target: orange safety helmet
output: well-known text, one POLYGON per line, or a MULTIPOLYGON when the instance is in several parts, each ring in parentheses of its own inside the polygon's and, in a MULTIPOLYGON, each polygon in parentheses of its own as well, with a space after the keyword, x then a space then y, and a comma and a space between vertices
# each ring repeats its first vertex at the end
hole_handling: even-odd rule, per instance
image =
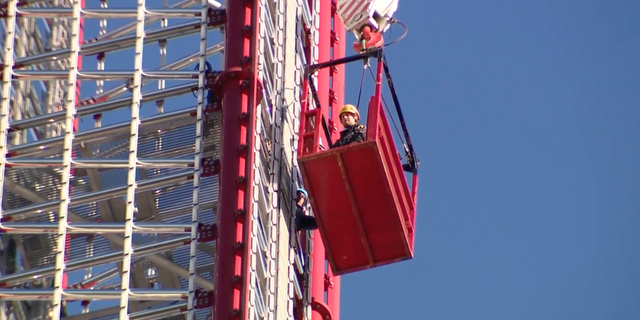
POLYGON ((360 115, 357 109, 354 105, 349 104, 345 104, 340 110, 339 116, 340 116, 344 113, 352 113, 356 115, 359 120, 360 116, 360 115))

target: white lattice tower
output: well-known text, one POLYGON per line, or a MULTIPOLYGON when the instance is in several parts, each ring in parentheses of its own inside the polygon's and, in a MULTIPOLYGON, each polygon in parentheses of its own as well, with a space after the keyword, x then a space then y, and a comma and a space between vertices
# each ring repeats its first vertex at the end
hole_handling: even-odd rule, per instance
MULTIPOLYGON (((218 28, 224 23, 224 5, 212 0, 150 1, 86 1, 62 0, 48 1, 13 1, 7 1, 3 14, 2 98, 0 106, 0 176, 2 209, 0 271, 0 319, 57 319, 66 311, 66 319, 210 319, 215 263, 216 244, 215 229, 218 186, 217 174, 221 122, 220 114, 207 104, 212 93, 206 90, 223 64, 217 54, 225 48, 218 28), (84 39, 79 39, 80 17, 84 18, 84 39), (80 119, 77 132, 73 131, 74 119, 80 119), (80 84, 80 100, 74 95, 80 84), (67 287, 61 282, 66 273, 67 287), (84 61, 80 69, 78 54, 84 61)), ((308 288, 300 280, 308 263, 293 229, 294 190, 302 184, 296 162, 300 85, 304 65, 314 61, 304 61, 303 27, 313 33, 312 56, 317 58, 317 6, 298 0, 280 1, 260 0, 260 51, 258 75, 264 88, 262 101, 258 109, 254 167, 256 174, 253 180, 252 245, 248 250, 251 282, 245 293, 250 296, 246 319, 293 319, 295 299, 303 299, 310 315, 308 288)))
POLYGON ((183 1, 146 6, 145 0, 136 3, 115 1, 115 7, 128 9, 109 10, 107 0, 81 10, 82 1, 7 1, 2 35, 4 39, 2 120, 0 145, 2 149, 2 253, 0 283, 0 316, 4 319, 24 319, 59 318, 66 300, 68 318, 99 319, 158 319, 177 316, 203 320, 212 312, 207 306, 208 293, 213 289, 214 255, 213 237, 217 183, 212 165, 218 155, 215 147, 219 140, 219 115, 205 115, 206 97, 205 82, 216 72, 207 68, 207 58, 223 49, 215 30, 224 21, 216 1, 183 1), (193 44, 191 48, 171 57, 165 55, 166 44, 173 41, 193 44), (81 15, 85 20, 85 32, 91 39, 78 47, 81 15), (155 45, 162 55, 159 64, 146 52, 155 45), (81 101, 75 98, 76 78, 82 82, 81 101), (98 56, 96 69, 86 63, 90 56, 98 56), (79 69, 77 54, 84 56, 85 68, 79 69), (74 120, 80 118, 79 131, 73 132, 74 120), (165 18, 159 29, 148 25, 165 18), (69 277, 67 289, 62 285, 63 273, 69 277), (167 26, 167 19, 177 21, 175 28, 167 26), (148 89, 152 82, 158 82, 159 90, 148 89), (104 303, 88 303, 95 299, 110 300, 104 303), (128 19, 134 23, 122 24, 120 19, 128 19), (158 108, 144 107, 153 102, 158 108))

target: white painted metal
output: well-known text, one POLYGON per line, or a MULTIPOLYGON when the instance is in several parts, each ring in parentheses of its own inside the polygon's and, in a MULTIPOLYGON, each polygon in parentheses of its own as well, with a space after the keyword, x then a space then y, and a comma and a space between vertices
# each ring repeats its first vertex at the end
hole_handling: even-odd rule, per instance
MULTIPOLYGON (((11 221, 0 225, 1 238, 17 237, 33 249, 37 238, 39 251, 32 253, 41 262, 27 272, 27 259, 22 263, 25 270, 12 274, 0 274, 0 282, 27 289, 2 298, 1 316, 8 319, 34 319, 44 317, 59 318, 59 302, 70 299, 72 290, 60 287, 62 274, 70 274, 70 281, 88 289, 110 288, 105 281, 117 280, 122 291, 90 294, 86 298, 119 298, 121 306, 104 313, 109 308, 90 311, 88 306, 68 310, 75 318, 92 319, 100 314, 122 319, 139 319, 176 316, 183 313, 181 305, 136 312, 154 303, 135 301, 140 299, 165 299, 157 293, 135 296, 136 290, 155 283, 164 289, 183 288, 185 304, 190 306, 185 315, 190 319, 205 319, 211 310, 195 310, 193 301, 195 289, 212 290, 213 265, 210 258, 200 260, 195 258, 214 254, 210 244, 198 244, 198 223, 214 223, 210 217, 201 222, 197 213, 215 209, 217 178, 199 179, 201 153, 212 146, 203 143, 204 71, 208 56, 222 51, 223 43, 207 46, 207 36, 213 28, 208 26, 208 9, 221 7, 216 1, 200 1, 198 7, 181 9, 192 5, 195 1, 182 1, 155 11, 167 18, 190 15, 200 21, 182 23, 173 27, 147 31, 143 28, 157 18, 143 9, 110 10, 111 15, 101 16, 97 40, 81 45, 85 56, 102 52, 133 51, 131 72, 105 71, 105 58, 99 58, 96 69, 79 70, 74 54, 79 46, 72 26, 81 13, 64 0, 56 0, 50 3, 21 4, 22 17, 15 20, 15 3, 8 3, 8 16, 2 19, 1 33, 5 41, 3 56, 4 87, 9 93, 3 94, 2 145, 3 153, 0 180, 4 193, 2 214, 11 221), (193 34, 200 34, 200 47, 197 53, 161 63, 160 70, 143 70, 142 45, 152 45, 154 40, 183 38, 193 34), (184 108, 194 103, 173 105, 167 114, 149 117, 139 112, 142 103, 169 99, 190 93, 200 87, 198 107, 184 108), (70 73, 80 80, 96 80, 95 95, 75 111, 75 88, 63 85, 77 83, 68 79, 70 73), (107 23, 115 15, 130 15, 131 11, 149 19, 108 32, 107 23), (101 117, 95 117, 95 129, 82 128, 74 135, 70 120, 102 113, 109 124, 103 128, 101 117), (52 295, 41 302, 31 302, 30 309, 39 308, 39 316, 19 311, 22 301, 40 293, 31 289, 47 290, 52 295), (151 81, 181 79, 190 79, 183 86, 168 82, 169 88, 147 93, 142 86, 151 81), (109 117, 114 110, 133 105, 128 124, 109 117), (176 196, 170 196, 174 189, 181 189, 190 196, 187 206, 172 208, 176 196), (26 32, 32 21, 51 30, 52 41, 43 41, 37 37, 50 32, 36 28, 37 32, 26 32), (65 266, 64 249, 55 259, 55 248, 63 248, 72 236, 70 256, 65 266), (106 89, 104 81, 115 78, 128 80, 126 84, 106 89), (49 43, 52 51, 28 49, 29 44, 49 43), (95 225, 98 212, 104 220, 106 211, 116 220, 95 225), (26 138, 30 132, 39 132, 43 126, 49 127, 49 134, 26 138), (162 137, 165 144, 151 150, 149 142, 162 137), (170 233, 191 233, 187 238, 175 237, 160 240, 170 233), (208 193, 203 203, 196 191, 205 186, 208 193), (128 182, 114 174, 118 170, 129 172, 128 182), (40 79, 53 80, 48 87, 37 88, 40 79), (44 239, 51 233, 59 235, 54 243, 44 239), (188 69, 198 62, 204 67, 194 72, 188 69), (12 51, 13 43, 22 46, 16 56, 12 51), (129 97, 117 100, 112 98, 124 93, 132 93, 129 97), (43 213, 56 217, 62 213, 63 219, 49 220, 43 213), (121 267, 110 267, 106 273, 99 271, 115 262, 121 267), (178 219, 191 211, 188 223, 178 219), (37 103, 37 96, 50 97, 43 103, 37 103), (52 194, 49 190, 62 190, 62 197, 52 194), (189 251, 187 257, 180 257, 182 247, 189 251), (108 251, 109 244, 125 250, 108 251), (44 21, 37 15, 55 18, 44 21), (34 286, 34 276, 42 280, 34 286), (192 147, 181 136, 189 137, 192 147), (181 285, 177 276, 188 282, 181 285), (14 70, 14 58, 20 66, 14 70), (51 285, 52 275, 58 285, 51 285), (51 242, 52 248, 41 247, 51 242), (195 75, 199 82, 191 82, 195 75), (29 93, 35 87, 40 91, 29 93), (21 41, 14 40, 17 33, 21 41), (141 38, 146 33, 152 37, 141 38), (142 151, 146 156, 137 156, 142 151)), ((206 143, 219 143, 219 134, 214 131, 206 143)), ((100 6, 106 10, 108 1, 101 1, 100 6)))
POLYGON ((64 105, 66 112, 66 117, 64 125, 64 138, 62 158, 63 160, 63 167, 61 175, 61 180, 58 216, 58 229, 56 249, 54 281, 53 302, 52 312, 50 316, 55 320, 60 318, 62 307, 62 302, 65 271, 65 258, 67 238, 67 218, 70 201, 71 175, 71 161, 73 154, 72 150, 74 135, 74 122, 76 110, 76 89, 78 70, 78 66, 75 62, 78 58, 79 47, 80 17, 81 4, 79 0, 72 1, 73 14, 73 18, 70 22, 71 26, 70 30, 69 43, 70 52, 69 61, 69 68, 67 82, 66 99, 64 105))
POLYGON ((200 52, 199 65, 198 90, 198 102, 196 114, 195 151, 195 158, 193 176, 192 205, 191 220, 192 224, 191 235, 191 241, 189 253, 189 268, 192 272, 188 280, 188 288, 189 296, 187 308, 188 308, 187 320, 195 320, 196 279, 197 257, 198 232, 197 232, 199 221, 200 203, 201 163, 203 147, 204 113, 205 103, 205 77, 206 65, 207 35, 207 26, 208 20, 206 16, 209 4, 207 0, 202 0, 201 16, 200 39, 199 48, 200 52))
MULTIPOLYGON (((103 19, 126 18, 138 18, 138 12, 134 9, 105 9, 82 9, 82 16, 85 18, 98 18, 103 19)), ((31 18, 48 18, 73 17, 73 13, 71 9, 67 8, 22 8, 17 10, 21 16, 31 18)), ((194 9, 174 8, 172 9, 149 9, 144 11, 145 18, 157 17, 161 19, 170 18, 193 18, 194 16, 198 16, 203 12, 199 9, 194 9)))
POLYGON ((337 12, 347 31, 352 32, 359 38, 362 27, 368 25, 372 27, 373 31, 384 33, 390 26, 390 22, 398 6, 398 0, 338 0, 337 7, 337 12))
MULTIPOLYGON (((8 141, 9 119, 11 116, 9 111, 11 100, 11 80, 14 61, 14 48, 16 25, 16 14, 17 0, 9 0, 6 7, 7 13, 4 46, 4 63, 2 77, 2 92, 0 96, 0 184, 4 185, 6 164, 6 156, 8 153, 8 141)), ((0 204, 3 204, 4 196, 4 187, 0 189, 0 204)), ((3 210, 0 210, 0 218, 2 218, 3 210)))
MULTIPOLYGON (((50 3, 26 3, 18 9, 24 16, 15 19, 16 1, 10 1, 0 31, 4 37, 3 78, 0 131, 0 173, 2 215, 13 220, 0 225, 2 237, 16 237, 21 251, 32 253, 14 274, 0 274, 0 283, 6 282, 13 291, 0 304, 0 318, 26 320, 60 316, 56 304, 66 301, 68 319, 210 319, 210 310, 196 310, 195 291, 213 289, 215 244, 198 242, 198 225, 215 223, 218 177, 201 177, 201 158, 219 156, 220 114, 204 115, 207 91, 203 90, 207 60, 218 71, 223 61, 209 57, 223 51, 224 43, 208 44, 212 37, 221 37, 217 27, 208 26, 207 10, 221 8, 221 3, 210 0, 155 1, 145 10, 143 1, 100 1, 99 8, 76 11, 79 1, 55 0, 50 3), (83 15, 86 24, 94 23, 98 34, 86 34, 82 45, 72 39, 74 13, 83 15), (75 109, 75 90, 66 85, 70 73, 89 86, 80 86, 83 100, 75 109), (32 303, 39 314, 20 312, 21 300, 34 298, 37 293, 49 297, 32 303), (69 114, 78 118, 97 117, 81 124, 78 133, 68 132, 69 114), (142 57, 144 46, 158 46, 160 61, 142 57), (65 272, 74 288, 56 288, 51 281, 54 275, 57 284, 65 272), (79 298, 110 300, 108 307, 72 301, 79 298), (110 31, 114 17, 137 20, 110 31), (55 255, 55 248, 64 248, 71 241, 66 264, 62 253, 55 255), (141 301, 171 298, 182 300, 174 304, 158 301, 141 301), (77 71, 77 48, 85 66, 77 71), (170 24, 172 17, 191 17, 177 24, 170 24), (157 91, 146 91, 151 81, 158 81, 157 91), (21 46, 14 58, 10 45, 16 42, 21 46), (177 60, 174 50, 191 51, 177 60), (103 53, 95 65, 91 62, 93 56, 103 53), (18 26, 19 40, 10 31, 18 26), (160 21, 160 29, 151 24, 160 21)), ((305 0, 261 1, 259 76, 265 91, 256 119, 253 186, 252 243, 249 254, 249 314, 251 319, 293 319, 294 298, 309 298, 296 274, 309 265, 293 230, 293 191, 301 183, 296 161, 301 70, 305 64, 317 61, 317 0, 310 7, 305 0), (311 28, 313 60, 304 62, 301 37, 296 37, 301 24, 311 28)), ((310 301, 305 300, 306 317, 310 316, 310 301)))
POLYGON ((143 67, 143 53, 145 33, 145 16, 146 7, 145 0, 138 0, 137 7, 137 19, 134 64, 134 74, 131 86, 132 92, 129 152, 129 165, 127 177, 127 187, 125 217, 125 225, 123 255, 123 261, 121 267, 121 285, 120 308, 119 314, 121 319, 126 319, 129 312, 130 286, 130 282, 132 276, 130 272, 133 247, 133 224, 136 207, 137 166, 140 114, 140 105, 142 85, 143 67))
MULTIPOLYGON (((313 251, 313 236, 314 232, 306 232, 303 234, 302 245, 307 249, 301 254, 304 262, 303 271, 308 276, 304 276, 305 282, 299 283, 301 292, 305 320, 310 320, 312 315, 311 304, 311 289, 310 284, 312 280, 310 274, 313 263, 311 254, 313 251)), ((300 57, 302 61, 299 71, 297 73, 297 78, 302 80, 304 77, 302 70, 302 66, 313 64, 318 62, 319 54, 319 19, 320 1, 313 0, 312 5, 308 8, 310 20, 308 25, 301 25, 297 32, 302 37, 302 27, 308 28, 311 36, 311 44, 309 44, 311 53, 310 59, 305 61, 304 57, 300 57)), ((292 157, 287 159, 291 166, 291 184, 295 186, 302 186, 302 179, 296 156, 299 136, 296 133, 292 147, 292 157)), ((318 107, 313 99, 309 99, 308 105, 309 109, 318 107)), ((317 89, 318 83, 317 75, 313 75, 312 80, 317 89)), ((302 12, 302 16, 307 16, 304 12, 307 8, 301 6, 302 12)), ((303 50, 302 44, 298 44, 298 49, 303 50)), ((299 131, 297 125, 295 129, 295 132, 299 131)), ((321 137, 320 145, 323 145, 321 137)), ((309 90, 309 97, 312 95, 309 90)), ((297 112, 301 111, 298 107, 297 112)))
MULTIPOLYGON (((7 17, 5 21, 4 47, 3 54, 2 82, 0 98, 0 184, 4 185, 5 180, 6 158, 8 151, 8 135, 10 114, 11 94, 12 85, 11 80, 12 72, 14 61, 14 47, 16 35, 16 18, 17 0, 9 0, 6 4, 7 17)), ((9 313, 11 309, 8 303, 4 301, 0 301, 0 319, 4 320, 13 318, 14 319, 24 314, 24 312, 21 307, 13 307, 13 314, 9 313)), ((0 209, 4 206, 5 192, 4 188, 0 188, 0 209)), ((0 220, 3 218, 3 210, 0 210, 0 220)), ((2 241, 0 247, 9 243, 2 241)), ((8 266, 4 266, 2 271, 6 270, 8 266)), ((1 248, 6 252, 7 248, 1 248)))

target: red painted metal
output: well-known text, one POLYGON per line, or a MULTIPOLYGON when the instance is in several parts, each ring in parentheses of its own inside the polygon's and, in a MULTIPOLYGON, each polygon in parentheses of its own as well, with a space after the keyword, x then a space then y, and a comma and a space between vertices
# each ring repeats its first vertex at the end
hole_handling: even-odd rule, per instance
MULTIPOLYGON (((330 275, 326 267, 326 251, 320 233, 317 229, 314 233, 312 259, 313 264, 311 272, 311 292, 314 303, 324 302, 332 320, 339 319, 339 303, 336 305, 336 294, 340 289, 339 277, 330 275), (329 295, 334 299, 328 300, 329 295)), ((324 116, 328 121, 331 137, 334 142, 339 136, 339 132, 335 128, 335 124, 339 122, 339 110, 343 104, 344 88, 344 66, 336 66, 332 68, 319 69, 317 76, 318 82, 317 92, 320 99, 320 107, 324 116)), ((336 12, 337 6, 336 0, 319 2, 319 26, 318 61, 328 61, 344 57, 344 43, 339 40, 344 37, 344 28, 336 12)), ((328 320, 323 312, 318 312, 323 309, 313 308, 312 320, 328 320)), ((319 126, 316 126, 318 134, 321 130, 319 126)), ((313 190, 309 198, 314 198, 313 190)))
POLYGON ((222 114, 223 115, 221 169, 219 187, 218 235, 216 261, 214 320, 246 319, 247 295, 245 291, 248 284, 247 270, 249 266, 247 256, 250 243, 249 231, 251 227, 251 183, 253 175, 252 160, 254 141, 253 136, 255 107, 259 102, 256 93, 259 84, 254 74, 257 68, 258 6, 257 1, 229 1, 226 6, 225 51, 225 72, 218 77, 217 83, 221 83, 223 95, 222 114))
MULTIPOLYGON (((319 149, 320 134, 322 110, 317 108, 301 112, 301 127, 299 133, 299 149, 302 154, 313 153, 317 152, 319 149)), ((307 109, 308 105, 305 104, 304 109, 307 109)))
MULTIPOLYGON (((385 113, 381 107, 381 94, 383 65, 380 59, 377 65, 376 85, 375 93, 371 98, 368 111, 367 141, 313 154, 308 154, 298 158, 306 188, 310 195, 310 202, 319 225, 319 230, 326 246, 327 256, 335 274, 344 274, 413 258, 413 250, 415 214, 415 194, 410 193, 385 113)), ((417 186, 417 181, 414 177, 413 186, 417 186)))
MULTIPOLYGON (((312 98, 309 91, 309 81, 308 77, 304 77, 301 86, 301 113, 299 137, 298 153, 317 152, 319 147, 319 136, 320 120, 321 110, 310 110, 309 105, 312 98)), ((299 320, 305 319, 304 317, 305 311, 304 306, 304 302, 307 298, 306 284, 307 278, 305 275, 297 274, 297 278, 300 284, 303 294, 303 298, 294 297, 294 319, 299 320)), ((311 61, 312 36, 310 32, 310 26, 303 24, 303 48, 306 61, 311 61)), ((306 244, 306 232, 299 235, 301 244, 305 252, 308 252, 310 248, 306 244)), ((308 0, 309 5, 312 7, 312 0, 308 0)))
MULTIPOLYGON (((346 47, 345 43, 346 33, 344 23, 343 25, 337 12, 337 0, 331 0, 331 16, 333 28, 333 33, 331 34, 332 60, 339 59, 345 57, 346 47)), ((331 117, 332 122, 340 123, 339 118, 339 112, 341 107, 344 103, 345 66, 338 66, 331 68, 331 83, 335 98, 335 106, 332 108, 331 117)), ((341 280, 339 275, 335 275, 331 269, 327 267, 327 276, 329 284, 326 288, 327 296, 327 304, 333 315, 333 320, 339 320, 340 316, 340 298, 341 280)), ((336 130, 335 137, 340 136, 336 130)))
POLYGON ((361 42, 357 41, 353 43, 353 49, 356 53, 360 53, 364 50, 367 50, 375 48, 382 48, 384 44, 384 40, 383 35, 372 30, 370 26, 364 26, 362 29, 361 39, 365 41, 364 48, 361 42))
MULTIPOLYGON (((320 108, 309 110, 309 103, 312 99, 307 76, 304 79, 302 85, 300 134, 299 141, 298 155, 320 152, 320 145, 328 148, 328 143, 319 143, 327 137, 322 133, 321 122, 323 115, 328 123, 332 140, 337 139, 339 134, 335 125, 338 121, 339 110, 343 103, 344 89, 344 68, 336 66, 331 68, 322 69, 317 73, 318 85, 317 91, 320 102, 320 108)), ((320 233, 315 231, 310 249, 311 265, 309 276, 309 283, 312 302, 312 320, 339 320, 340 278, 326 268, 326 255, 323 242, 320 233)), ((336 12, 336 0, 319 2, 319 42, 318 47, 319 61, 327 61, 344 57, 345 51, 345 44, 340 40, 344 37, 345 31, 336 12)), ((312 38, 309 32, 310 26, 306 26, 305 48, 306 61, 311 61, 312 38)), ((302 301, 296 300, 296 319, 302 319, 302 301)), ((313 9, 314 1, 309 0, 309 4, 313 9)))
POLYGON ((329 280, 329 284, 327 287, 327 304, 332 312, 333 316, 333 320, 339 320, 340 315, 339 310, 340 312, 340 290, 341 280, 340 276, 334 274, 330 267, 327 272, 329 280))
MULTIPOLYGON (((333 26, 332 43, 333 53, 332 60, 344 58, 346 53, 346 33, 344 24, 342 24, 337 12, 337 0, 332 0, 332 14, 333 26)), ((339 116, 339 111, 344 103, 345 81, 345 66, 337 66, 331 68, 331 79, 332 87, 336 100, 331 114, 331 118, 335 123, 340 123, 339 116)), ((339 133, 335 132, 335 138, 339 137, 339 133)))
POLYGON ((333 318, 332 312, 327 304, 321 301, 313 300, 311 304, 312 308, 312 310, 316 312, 321 319, 323 319, 332 320, 333 318))

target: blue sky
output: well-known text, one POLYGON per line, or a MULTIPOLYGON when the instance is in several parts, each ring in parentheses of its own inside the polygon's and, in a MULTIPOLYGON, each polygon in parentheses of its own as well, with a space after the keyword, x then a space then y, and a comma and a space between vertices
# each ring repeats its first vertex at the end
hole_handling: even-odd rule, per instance
MULTIPOLYGON (((416 149, 422 158, 421 168, 415 260, 342 277, 342 319, 430 319, 439 320, 640 319, 640 232, 640 125, 640 3, 636 1, 545 0, 537 1, 401 1, 396 17, 410 27, 407 38, 386 51, 416 149)), ((360 66, 348 68, 348 99, 357 100, 360 66)))
MULTIPOLYGON (((409 36, 386 51, 396 87, 421 164, 415 260, 348 275, 342 278, 341 319, 526 320, 579 319, 640 320, 640 234, 637 230, 640 223, 640 58, 640 3, 636 1, 547 0, 531 1, 497 1, 401 1, 396 17, 409 26, 409 36)), ((168 62, 197 50, 197 36, 169 42, 168 62)), ((107 70, 133 69, 132 51, 107 54, 107 70)), ((361 72, 360 64, 348 66, 346 101, 356 101, 361 72)), ((145 47, 145 69, 158 68, 156 45, 145 47)), ((191 96, 167 100, 166 111, 196 104, 191 96)), ((86 37, 97 35, 97 20, 87 20, 86 37)), ((89 82, 83 83, 83 97, 91 96, 95 85, 89 82)), ((132 7, 133 3, 113 0, 112 8, 132 7)), ((95 69, 95 57, 85 58, 84 68, 95 69)), ((105 126, 122 120, 104 117, 105 126)), ((88 117, 80 127, 89 128, 93 123, 88 117)), ((153 107, 142 110, 145 115, 156 113, 153 107)), ((400 28, 392 30, 391 38, 400 34, 400 28)), ((121 24, 109 22, 109 31, 121 24)), ((372 90, 371 86, 362 94, 365 98, 372 90)), ((157 89, 155 82, 144 91, 157 89)), ((347 34, 348 48, 354 38, 347 34)))

